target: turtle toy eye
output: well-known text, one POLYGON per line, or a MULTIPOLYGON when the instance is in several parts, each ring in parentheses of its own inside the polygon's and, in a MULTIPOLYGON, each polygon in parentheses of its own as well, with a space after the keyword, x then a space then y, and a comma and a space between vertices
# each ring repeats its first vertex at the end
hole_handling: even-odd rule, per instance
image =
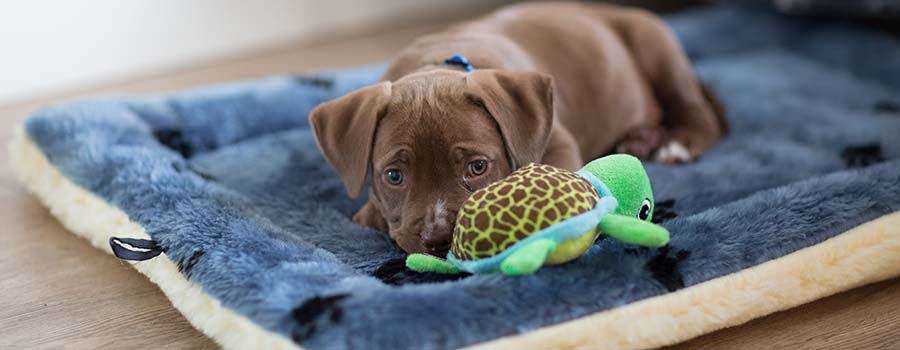
POLYGON ((642 220, 646 220, 649 218, 651 211, 651 204, 649 199, 645 198, 643 201, 638 213, 638 218, 642 220))

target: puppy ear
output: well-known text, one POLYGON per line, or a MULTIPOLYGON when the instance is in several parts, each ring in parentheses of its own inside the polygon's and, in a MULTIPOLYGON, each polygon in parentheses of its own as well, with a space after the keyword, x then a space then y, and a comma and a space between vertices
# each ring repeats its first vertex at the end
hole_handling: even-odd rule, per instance
POLYGON ((310 113, 310 121, 318 144, 326 159, 335 169, 340 176, 350 197, 358 197, 364 187, 369 165, 377 123, 383 116, 391 99, 391 82, 382 82, 377 85, 366 87, 334 100, 320 104, 310 113))
POLYGON ((535 72, 516 72, 493 70, 477 70, 466 77, 466 97, 483 106, 494 119, 499 127, 514 167, 540 161, 547 145, 554 117, 553 106, 553 81, 549 75, 535 72))

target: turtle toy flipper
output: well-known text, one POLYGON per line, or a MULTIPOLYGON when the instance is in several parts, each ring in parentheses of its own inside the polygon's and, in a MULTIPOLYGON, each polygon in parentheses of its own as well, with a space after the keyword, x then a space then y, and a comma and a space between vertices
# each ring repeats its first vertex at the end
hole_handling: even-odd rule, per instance
POLYGON ((454 265, 443 259, 429 255, 415 253, 417 254, 412 254, 407 257, 406 262, 407 267, 416 272, 431 272, 447 274, 459 274, 460 270, 454 265))
POLYGON ((667 230, 658 225, 633 217, 616 214, 609 214, 601 219, 599 226, 600 230, 605 234, 623 242, 636 245, 651 247, 661 247, 666 245, 669 240, 669 234, 667 230))
POLYGON ((653 198, 648 177, 640 161, 629 155, 611 155, 591 162, 576 173, 551 166, 532 163, 515 171, 508 176, 473 193, 459 211, 449 252, 446 259, 420 254, 409 255, 406 266, 415 271, 455 274, 463 271, 473 273, 502 273, 512 275, 530 274, 544 266, 566 263, 583 255, 603 233, 627 243, 653 247, 663 246, 668 242, 669 234, 665 229, 650 222, 653 212, 653 198))
POLYGON ((509 275, 521 275, 530 274, 536 271, 543 266, 547 258, 558 246, 557 242, 551 239, 540 239, 523 245, 523 246, 501 262, 500 269, 502 273, 509 275))

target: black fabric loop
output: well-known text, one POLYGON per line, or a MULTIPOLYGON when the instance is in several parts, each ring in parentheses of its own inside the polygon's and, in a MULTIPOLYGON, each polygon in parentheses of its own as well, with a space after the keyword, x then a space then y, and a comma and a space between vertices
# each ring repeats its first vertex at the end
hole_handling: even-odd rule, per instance
POLYGON ((162 253, 162 249, 155 241, 151 240, 127 238, 111 237, 109 243, 114 255, 120 259, 134 261, 144 261, 155 257, 162 253))

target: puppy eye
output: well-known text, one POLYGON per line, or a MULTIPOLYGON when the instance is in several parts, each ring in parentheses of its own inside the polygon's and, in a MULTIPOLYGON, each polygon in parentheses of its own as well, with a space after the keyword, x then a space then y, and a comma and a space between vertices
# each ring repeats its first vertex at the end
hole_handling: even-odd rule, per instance
POLYGON ((488 162, 484 160, 480 159, 468 163, 468 169, 471 175, 478 176, 483 175, 487 171, 488 167, 488 162))
POLYGON ((642 203, 642 204, 638 213, 638 218, 642 220, 647 220, 650 215, 651 209, 651 204, 649 199, 645 198, 642 203))
POLYGON ((398 169, 387 169, 384 174, 386 181, 393 186, 397 186, 403 183, 404 178, 402 172, 398 169))

